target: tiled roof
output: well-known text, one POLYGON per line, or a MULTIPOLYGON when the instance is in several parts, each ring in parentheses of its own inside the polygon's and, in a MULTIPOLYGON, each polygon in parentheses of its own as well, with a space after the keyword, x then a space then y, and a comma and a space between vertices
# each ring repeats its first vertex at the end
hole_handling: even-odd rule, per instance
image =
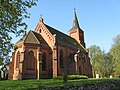
MULTIPOLYGON (((35 32, 30 30, 27 34, 23 35, 23 37, 19 40, 18 40, 16 44, 20 44, 25 42, 25 40, 30 33, 33 33, 39 42, 43 44, 48 44, 46 42, 41 35, 35 32)), ((30 39, 33 37, 29 38, 30 39)))
POLYGON ((47 44, 47 43, 44 39, 39 33, 32 31, 40 43, 48 45, 47 44))
POLYGON ((79 49, 85 51, 85 48, 80 45, 75 39, 59 31, 45 24, 45 25, 52 35, 56 34, 57 36, 57 41, 61 43, 66 44, 66 45, 74 47, 79 49))

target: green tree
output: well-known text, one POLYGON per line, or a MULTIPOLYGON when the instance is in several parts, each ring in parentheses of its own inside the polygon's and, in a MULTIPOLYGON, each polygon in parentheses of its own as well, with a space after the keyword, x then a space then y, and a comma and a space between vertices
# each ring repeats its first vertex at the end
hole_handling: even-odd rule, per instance
POLYGON ((89 54, 91 61, 93 74, 93 76, 94 78, 97 72, 98 74, 98 68, 96 68, 98 65, 98 60, 100 57, 100 55, 102 51, 100 47, 96 45, 93 45, 89 47, 89 54))
POLYGON ((110 51, 111 55, 113 56, 113 60, 114 70, 115 71, 114 74, 116 76, 120 76, 120 34, 118 35, 113 39, 113 43, 111 48, 110 51))
POLYGON ((105 53, 105 51, 100 49, 100 47, 95 45, 92 45, 89 49, 89 53, 91 60, 92 67, 93 73, 94 78, 96 74, 98 74, 102 77, 109 77, 113 72, 113 61, 112 63, 113 58, 111 54, 109 53, 105 53))
POLYGON ((96 45, 93 45, 89 47, 89 55, 92 59, 93 57, 94 56, 97 54, 100 54, 102 51, 100 47, 96 45))
POLYGON ((101 77, 108 77, 113 74, 113 66, 112 59, 113 61, 112 55, 108 52, 109 53, 104 53, 104 51, 101 55, 101 57, 99 65, 100 66, 99 69, 100 72, 99 72, 101 75, 101 77))
POLYGON ((11 38, 10 33, 12 33, 16 35, 17 36, 24 34, 27 28, 27 25, 23 20, 27 18, 30 18, 30 14, 31 13, 27 12, 28 8, 32 8, 31 7, 36 5, 37 0, 0 0, 0 65, 5 63, 6 59, 7 61, 9 57, 10 59, 9 55, 9 51, 10 53, 13 45, 11 42, 12 36, 11 38))

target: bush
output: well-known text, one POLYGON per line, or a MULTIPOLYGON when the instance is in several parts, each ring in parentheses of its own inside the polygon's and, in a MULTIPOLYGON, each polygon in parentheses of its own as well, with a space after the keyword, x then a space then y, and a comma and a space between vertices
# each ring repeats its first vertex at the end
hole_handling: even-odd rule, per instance
POLYGON ((65 74, 63 77, 63 80, 65 84, 68 80, 68 75, 65 74))
POLYGON ((88 79, 88 76, 82 75, 65 75, 63 76, 59 76, 52 78, 55 80, 64 80, 65 83, 67 80, 71 80, 82 79, 88 79))
POLYGON ((56 77, 52 78, 55 80, 63 80, 63 76, 58 76, 56 77))
POLYGON ((68 75, 68 80, 72 80, 81 79, 88 79, 88 76, 82 75, 68 75))

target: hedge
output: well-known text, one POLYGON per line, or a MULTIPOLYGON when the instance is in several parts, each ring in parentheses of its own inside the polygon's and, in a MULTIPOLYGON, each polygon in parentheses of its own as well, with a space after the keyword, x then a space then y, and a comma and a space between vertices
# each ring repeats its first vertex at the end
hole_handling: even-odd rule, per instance
POLYGON ((67 75, 66 77, 64 76, 59 76, 52 78, 55 80, 63 80, 65 77, 67 80, 71 80, 82 79, 88 79, 88 76, 82 75, 67 75))

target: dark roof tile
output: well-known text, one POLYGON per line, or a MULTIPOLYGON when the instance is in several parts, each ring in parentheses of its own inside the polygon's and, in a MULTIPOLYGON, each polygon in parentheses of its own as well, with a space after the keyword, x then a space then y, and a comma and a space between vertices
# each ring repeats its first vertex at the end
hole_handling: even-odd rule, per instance
POLYGON ((57 41, 59 42, 67 45, 70 46, 77 48, 81 50, 84 50, 85 52, 85 48, 80 45, 75 39, 59 31, 45 24, 45 25, 52 35, 56 34, 57 36, 57 41))

